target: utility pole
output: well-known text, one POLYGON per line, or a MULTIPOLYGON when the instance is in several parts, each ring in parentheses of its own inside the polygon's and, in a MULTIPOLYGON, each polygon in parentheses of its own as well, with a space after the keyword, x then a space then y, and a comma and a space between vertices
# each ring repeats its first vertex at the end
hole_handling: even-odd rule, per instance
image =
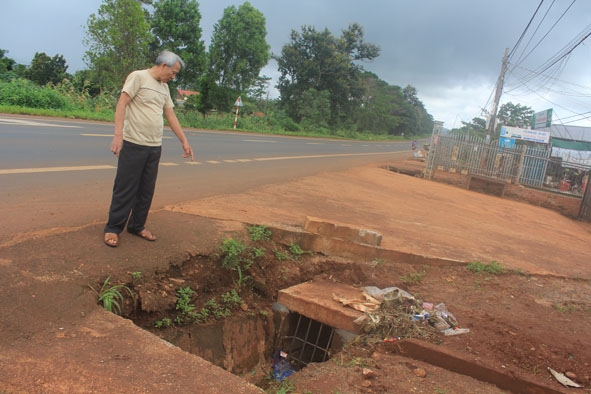
POLYGON ((492 111, 491 109, 489 122, 487 130, 487 137, 490 141, 494 133, 498 108, 503 89, 504 79, 507 68, 508 62, 509 48, 506 48, 504 56, 502 62, 501 72, 497 81, 495 94, 492 111))

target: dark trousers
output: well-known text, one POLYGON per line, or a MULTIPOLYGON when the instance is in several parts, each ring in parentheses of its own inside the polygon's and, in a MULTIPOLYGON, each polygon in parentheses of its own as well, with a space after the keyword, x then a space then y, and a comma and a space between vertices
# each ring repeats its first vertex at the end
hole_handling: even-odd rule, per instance
POLYGON ((152 147, 139 145, 124 141, 119 155, 117 171, 113 189, 112 199, 109 212, 109 218, 104 230, 105 233, 121 233, 127 224, 127 230, 132 233, 137 233, 144 229, 154 193, 161 154, 161 147, 152 147))

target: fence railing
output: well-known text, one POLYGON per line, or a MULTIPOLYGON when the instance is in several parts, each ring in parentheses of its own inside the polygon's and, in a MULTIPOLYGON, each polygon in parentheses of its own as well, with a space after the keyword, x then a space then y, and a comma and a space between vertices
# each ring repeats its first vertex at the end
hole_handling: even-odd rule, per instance
POLYGON ((500 146, 496 141, 490 142, 478 137, 455 134, 436 136, 428 153, 425 175, 429 178, 435 169, 453 170, 459 173, 479 175, 506 181, 506 182, 539 188, 545 188, 560 192, 581 196, 588 181, 591 167, 580 166, 575 168, 563 164, 559 158, 551 157, 551 146, 519 144, 512 148, 500 146))

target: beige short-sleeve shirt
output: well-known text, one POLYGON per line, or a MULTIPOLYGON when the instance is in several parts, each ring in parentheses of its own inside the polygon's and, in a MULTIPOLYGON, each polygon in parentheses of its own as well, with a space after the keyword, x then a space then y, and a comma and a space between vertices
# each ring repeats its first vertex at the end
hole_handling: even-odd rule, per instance
POLYGON ((139 70, 131 73, 127 78, 122 90, 130 96, 131 100, 126 109, 123 131, 123 136, 124 140, 140 145, 151 146, 162 146, 163 124, 163 112, 164 108, 172 108, 174 105, 171 98, 168 85, 158 81, 150 75, 149 70, 139 70))

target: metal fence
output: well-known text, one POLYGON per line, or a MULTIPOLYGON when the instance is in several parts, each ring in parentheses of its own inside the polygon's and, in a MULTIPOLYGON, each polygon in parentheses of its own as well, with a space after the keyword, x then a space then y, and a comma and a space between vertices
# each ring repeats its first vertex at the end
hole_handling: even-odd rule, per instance
POLYGON ((551 147, 546 145, 539 145, 533 146, 526 143, 517 144, 512 148, 500 146, 497 142, 488 142, 484 139, 471 136, 456 134, 449 135, 435 135, 427 153, 427 164, 425 172, 426 176, 430 178, 435 169, 451 170, 468 175, 480 175, 505 181, 509 183, 541 188, 582 197, 591 172, 591 167, 566 165, 559 158, 551 157, 551 147))

